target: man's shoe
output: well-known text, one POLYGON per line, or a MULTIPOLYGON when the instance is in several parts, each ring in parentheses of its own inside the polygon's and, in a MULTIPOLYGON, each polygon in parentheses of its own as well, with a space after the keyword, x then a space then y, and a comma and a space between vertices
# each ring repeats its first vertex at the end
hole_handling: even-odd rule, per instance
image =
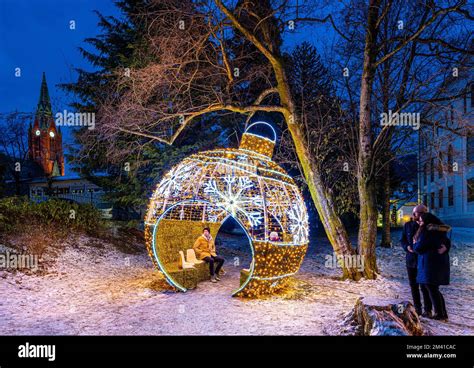
POLYGON ((432 313, 430 311, 426 311, 422 313, 421 316, 427 318, 432 318, 432 313))
POLYGON ((216 278, 213 276, 211 276, 210 281, 210 282, 215 283, 217 282, 216 278))
POLYGON ((432 319, 441 321, 446 322, 448 321, 448 317, 443 315, 439 315, 435 314, 432 319))
POLYGON ((420 308, 416 308, 416 311, 417 315, 421 316, 422 314, 422 309, 420 308))
POLYGON ((220 281, 222 280, 216 275, 215 278, 215 280, 220 281))

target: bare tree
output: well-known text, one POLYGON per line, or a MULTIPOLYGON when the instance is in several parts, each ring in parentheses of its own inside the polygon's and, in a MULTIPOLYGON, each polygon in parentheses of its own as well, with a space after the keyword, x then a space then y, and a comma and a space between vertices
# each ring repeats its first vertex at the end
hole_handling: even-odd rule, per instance
POLYGON ((3 152, 7 157, 7 168, 11 175, 15 181, 16 194, 21 195, 21 173, 28 156, 28 124, 31 120, 31 113, 16 112, 15 112, 0 115, 0 129, 2 133, 0 136, 0 152, 3 152))
MULTIPOLYGON (((370 0, 367 5, 364 1, 352 1, 345 10, 344 24, 346 28, 344 37, 350 57, 359 56, 352 65, 355 77, 360 79, 360 89, 348 92, 350 97, 358 96, 359 104, 357 109, 359 142, 357 172, 360 208, 360 222, 358 242, 358 254, 365 255, 365 277, 374 278, 377 272, 375 253, 376 230, 377 222, 376 180, 385 170, 383 177, 388 181, 388 165, 397 149, 394 145, 394 134, 401 135, 396 138, 402 143, 413 132, 409 126, 406 130, 399 129, 393 124, 381 125, 380 113, 399 113, 408 109, 414 112, 421 113, 428 104, 435 104, 460 97, 452 93, 441 93, 455 68, 466 72, 465 55, 473 53, 468 23, 473 21, 467 1, 446 1, 442 2, 424 1, 409 3, 401 1, 381 0, 370 0), (357 45, 363 45, 362 49, 357 50, 357 45)), ((429 123, 426 119, 422 119, 422 123, 429 123)), ((389 213, 385 207, 385 218, 389 213)), ((385 201, 390 197, 386 192, 385 201)), ((387 192, 387 181, 384 188, 387 192)))

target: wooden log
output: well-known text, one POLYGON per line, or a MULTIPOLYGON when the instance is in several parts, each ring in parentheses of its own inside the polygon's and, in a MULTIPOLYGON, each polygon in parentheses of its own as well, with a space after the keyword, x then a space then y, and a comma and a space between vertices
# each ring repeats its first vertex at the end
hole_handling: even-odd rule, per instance
MULTIPOLYGON (((414 307, 411 302, 402 300, 391 300, 376 298, 365 298, 361 297, 357 301, 353 310, 344 323, 349 326, 354 335, 358 335, 371 336, 375 335, 384 336, 394 336, 399 335, 408 336, 417 336, 428 335, 431 333, 423 327, 414 307)), ((345 331, 349 331, 346 327, 345 331)))

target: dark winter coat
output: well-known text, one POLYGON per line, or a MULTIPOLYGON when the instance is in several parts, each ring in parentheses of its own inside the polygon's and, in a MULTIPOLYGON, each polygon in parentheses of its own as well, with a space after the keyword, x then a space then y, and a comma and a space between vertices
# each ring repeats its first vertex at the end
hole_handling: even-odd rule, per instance
POLYGON ((405 224, 403 229, 402 236, 400 242, 402 246, 406 253, 406 267, 411 268, 417 268, 418 261, 418 257, 416 253, 408 251, 408 246, 412 246, 411 247, 413 251, 413 238, 415 234, 419 227, 417 222, 411 220, 405 224))
POLYGON ((418 262, 417 283, 423 284, 448 285, 450 278, 450 266, 449 253, 450 243, 446 236, 446 232, 432 230, 430 231, 425 229, 421 233, 419 238, 415 243, 413 248, 418 255, 418 262), (443 254, 439 254, 437 250, 441 247, 443 243, 448 249, 443 254))

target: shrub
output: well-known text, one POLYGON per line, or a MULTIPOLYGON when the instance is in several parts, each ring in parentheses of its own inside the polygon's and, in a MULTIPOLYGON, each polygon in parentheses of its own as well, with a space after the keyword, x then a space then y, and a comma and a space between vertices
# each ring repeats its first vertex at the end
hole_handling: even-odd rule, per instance
POLYGON ((21 232, 21 227, 25 225, 35 224, 52 227, 59 232, 82 231, 92 235, 99 233, 105 226, 99 210, 89 204, 80 204, 57 199, 50 200, 38 203, 31 202, 26 197, 9 197, 0 200, 0 232, 21 232))
POLYGON ((8 232, 12 231, 20 224, 25 222, 30 216, 30 209, 31 211, 30 203, 26 197, 9 197, 0 199, 0 232, 8 232))

